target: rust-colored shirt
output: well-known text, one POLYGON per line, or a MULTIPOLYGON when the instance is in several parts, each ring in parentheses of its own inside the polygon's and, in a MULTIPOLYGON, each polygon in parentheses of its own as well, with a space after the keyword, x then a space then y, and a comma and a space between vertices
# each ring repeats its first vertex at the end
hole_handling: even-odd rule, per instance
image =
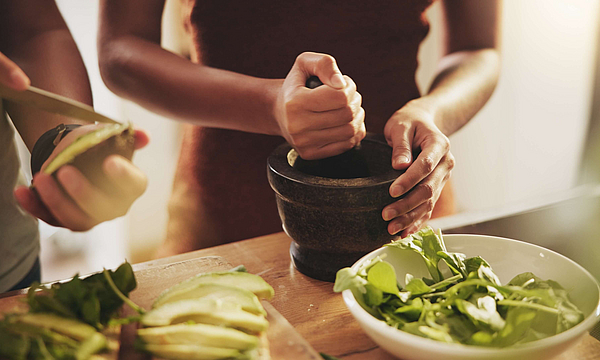
MULTIPOLYGON (((386 122, 392 114, 410 100, 420 96, 415 80, 418 48, 430 28, 423 15, 431 0, 374 1, 352 0, 244 1, 208 0, 185 0, 186 26, 193 36, 192 60, 209 66, 264 78, 285 78, 299 53, 307 51, 327 53, 335 58, 341 71, 355 81, 362 96, 367 131, 381 133, 386 122)), ((170 209, 169 237, 196 237, 200 247, 258 236, 282 230, 275 203, 275 197, 267 182, 266 171, 266 159, 276 146, 284 142, 284 138, 220 129, 189 126, 185 133, 170 209)))

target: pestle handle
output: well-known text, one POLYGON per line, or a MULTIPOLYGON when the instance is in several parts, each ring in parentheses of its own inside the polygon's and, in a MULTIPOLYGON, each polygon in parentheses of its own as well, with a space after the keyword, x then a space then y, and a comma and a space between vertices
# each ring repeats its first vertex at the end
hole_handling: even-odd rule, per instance
POLYGON ((310 76, 306 81, 305 86, 311 89, 313 89, 319 86, 323 85, 323 84, 317 76, 310 76))

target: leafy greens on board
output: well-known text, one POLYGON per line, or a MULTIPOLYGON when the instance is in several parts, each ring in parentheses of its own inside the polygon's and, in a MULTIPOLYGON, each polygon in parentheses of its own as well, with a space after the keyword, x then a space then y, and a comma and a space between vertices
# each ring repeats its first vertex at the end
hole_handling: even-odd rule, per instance
POLYGON ((519 274, 506 285, 502 285, 489 264, 480 256, 468 258, 463 254, 447 252, 441 232, 437 234, 429 226, 403 239, 393 241, 385 246, 414 251, 421 256, 432 278, 416 278, 406 273, 404 289, 399 286, 394 268, 380 257, 373 258, 356 271, 346 267, 338 271, 333 291, 351 290, 356 300, 367 312, 391 326, 418 336, 445 342, 492 347, 504 347, 536 340, 551 336, 571 328, 583 320, 583 313, 569 301, 566 290, 553 280, 543 280, 529 272, 519 274), (440 260, 447 265, 452 275, 445 278, 440 268, 440 260))
MULTIPOLYGON (((26 314, 7 314, 0 322, 0 357, 9 359, 80 360, 87 359, 93 354, 105 349, 108 345, 106 337, 98 331, 113 323, 123 300, 137 285, 131 265, 125 262, 114 271, 106 270, 82 279, 77 274, 68 282, 51 284, 50 288, 39 284, 34 284, 29 290, 27 296, 30 311, 26 314)), ((130 319, 118 319, 117 323, 130 321, 130 319)))

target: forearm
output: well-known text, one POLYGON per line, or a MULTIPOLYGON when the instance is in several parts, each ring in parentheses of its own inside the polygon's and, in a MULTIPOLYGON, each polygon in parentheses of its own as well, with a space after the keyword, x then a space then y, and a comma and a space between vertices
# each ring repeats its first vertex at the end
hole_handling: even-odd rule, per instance
POLYGON ((497 49, 480 49, 482 50, 456 52, 445 57, 440 62, 440 69, 432 84, 428 93, 414 102, 432 112, 434 121, 438 128, 448 137, 464 125, 482 108, 491 96, 498 81, 500 65, 500 57, 497 49))
POLYGON ((118 95, 133 101, 150 110, 176 120, 189 122, 208 127, 217 127, 266 134, 279 135, 280 131, 274 118, 273 107, 283 80, 261 79, 193 63, 161 48, 158 44, 133 36, 123 36, 118 38, 102 41, 99 48, 100 66, 102 77, 109 88, 118 95))
MULTIPOLYGON (((86 70, 76 45, 68 29, 53 2, 42 1, 38 3, 24 3, 19 9, 19 3, 13 3, 14 7, 0 16, 1 20, 7 20, 2 27, 2 35, 0 35, 0 51, 13 60, 29 77, 33 86, 48 90, 91 105, 92 99, 90 86, 86 70)), ((46 131, 62 123, 77 123, 77 121, 62 116, 51 114, 28 107, 7 103, 6 108, 25 143, 30 150, 41 135, 46 131)))

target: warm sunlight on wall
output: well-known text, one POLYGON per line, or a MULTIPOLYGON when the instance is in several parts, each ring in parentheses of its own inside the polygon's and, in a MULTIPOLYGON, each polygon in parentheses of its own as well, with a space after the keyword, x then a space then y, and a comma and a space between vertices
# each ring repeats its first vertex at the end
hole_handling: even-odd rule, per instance
MULTIPOLYGON (((502 28, 502 71, 499 84, 490 102, 465 128, 451 137, 452 150, 458 162, 452 176, 460 210, 472 210, 493 207, 569 188, 575 185, 584 140, 590 113, 598 28, 599 1, 583 0, 504 0, 502 28)), ((418 78, 423 87, 427 84, 439 53, 435 43, 439 38, 439 28, 435 24, 440 15, 437 3, 429 12, 432 25, 430 36, 423 45, 420 56, 421 66, 418 78)))

